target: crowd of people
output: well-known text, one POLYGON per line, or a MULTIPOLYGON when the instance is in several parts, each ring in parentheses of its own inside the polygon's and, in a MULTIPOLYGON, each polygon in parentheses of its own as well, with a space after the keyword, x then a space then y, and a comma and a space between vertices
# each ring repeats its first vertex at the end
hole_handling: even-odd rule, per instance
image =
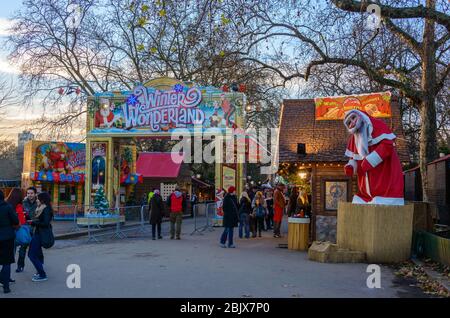
POLYGON ((32 278, 32 281, 39 282, 47 280, 47 275, 44 269, 44 257, 42 248, 44 240, 47 243, 49 235, 47 233, 51 232, 51 222, 53 218, 53 212, 50 200, 50 195, 46 192, 42 192, 38 194, 36 188, 30 186, 26 191, 26 195, 23 199, 22 190, 18 188, 12 189, 5 201, 5 194, 0 190, 0 264, 2 267, 0 277, 0 283, 2 284, 4 293, 10 293, 10 283, 16 282, 11 277, 11 264, 15 263, 16 250, 18 249, 18 257, 16 273, 20 273, 24 271, 25 263, 25 257, 28 249, 28 256, 36 271, 32 278), (30 239, 25 242, 17 240, 18 232, 24 230, 29 232, 30 239))
POLYGON ((235 192, 235 187, 229 187, 224 196, 222 205, 223 213, 223 223, 224 231, 220 238, 220 245, 223 247, 235 248, 233 240, 234 228, 238 226, 238 232, 239 238, 249 238, 261 237, 263 231, 268 231, 273 229, 273 238, 280 238, 281 234, 280 230, 283 216, 286 210, 289 217, 298 214, 306 216, 310 216, 311 208, 307 194, 295 186, 292 190, 288 200, 285 197, 286 186, 282 184, 278 184, 274 190, 270 188, 263 189, 251 188, 241 193, 239 201, 235 192))

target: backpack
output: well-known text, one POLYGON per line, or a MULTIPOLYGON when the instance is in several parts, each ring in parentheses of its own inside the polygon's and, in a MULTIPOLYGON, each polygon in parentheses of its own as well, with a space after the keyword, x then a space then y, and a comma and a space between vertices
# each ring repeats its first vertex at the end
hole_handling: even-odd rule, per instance
POLYGON ((260 205, 260 206, 255 207, 255 212, 257 213, 255 213, 257 218, 261 218, 264 217, 265 214, 264 207, 260 205))

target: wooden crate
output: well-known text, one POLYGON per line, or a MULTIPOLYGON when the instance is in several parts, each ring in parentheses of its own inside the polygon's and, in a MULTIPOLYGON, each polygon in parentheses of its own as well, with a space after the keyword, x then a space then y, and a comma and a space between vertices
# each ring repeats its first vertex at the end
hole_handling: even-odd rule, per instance
POLYGON ((374 205, 366 205, 354 204, 346 202, 340 202, 338 206, 337 237, 337 245, 341 248, 364 252, 369 263, 390 263, 403 261, 410 258, 412 241, 414 208, 413 204, 409 204, 402 206, 374 205))
POLYGON ((309 230, 310 218, 288 218, 288 249, 305 251, 308 249, 309 241, 309 230))

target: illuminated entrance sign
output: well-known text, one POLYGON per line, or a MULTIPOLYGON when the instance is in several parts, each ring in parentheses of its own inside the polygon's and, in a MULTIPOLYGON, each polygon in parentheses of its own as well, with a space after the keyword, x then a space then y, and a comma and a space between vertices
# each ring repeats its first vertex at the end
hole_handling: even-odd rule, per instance
POLYGON ((155 86, 149 85, 138 85, 131 91, 109 92, 97 93, 90 101, 90 114, 88 122, 88 135, 99 136, 137 136, 168 135, 178 128, 192 130, 199 127, 203 129, 213 129, 223 131, 228 128, 242 128, 242 111, 245 100, 245 94, 238 92, 225 92, 212 86, 202 87, 187 83, 173 81, 164 85, 155 86))
POLYGON ((168 91, 151 90, 143 86, 139 86, 134 89, 133 94, 128 97, 125 104, 122 107, 126 128, 137 127, 148 127, 155 132, 160 131, 165 128, 185 127, 189 124, 203 124, 205 120, 205 114, 203 110, 197 107, 202 99, 201 91, 197 88, 193 87, 184 92, 183 87, 179 85, 180 89, 176 86, 174 90, 168 91))

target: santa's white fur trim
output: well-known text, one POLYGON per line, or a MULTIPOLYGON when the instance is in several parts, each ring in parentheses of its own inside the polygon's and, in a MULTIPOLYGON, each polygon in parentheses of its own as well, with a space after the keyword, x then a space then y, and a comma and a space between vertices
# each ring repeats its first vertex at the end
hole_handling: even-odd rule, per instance
POLYGON ((365 201, 357 195, 354 195, 353 198, 352 203, 355 204, 367 204, 369 203, 365 201))
POLYGON ((355 160, 354 159, 350 159, 347 164, 346 166, 351 166, 353 167, 353 171, 355 175, 357 171, 357 164, 355 160))
POLYGON ((356 154, 347 149, 345 153, 345 156, 352 158, 350 159, 359 160, 363 160, 364 158, 364 157, 358 154, 356 154))
POLYGON ((396 138, 395 134, 391 133, 387 134, 382 134, 374 138, 369 141, 369 145, 373 145, 377 144, 383 140, 387 139, 388 140, 392 140, 396 139, 396 138))
POLYGON ((383 160, 376 151, 374 151, 370 153, 365 159, 369 162, 372 167, 375 167, 379 165, 383 160))
POLYGON ((393 198, 376 196, 368 203, 371 204, 390 205, 404 205, 404 198, 393 198))

